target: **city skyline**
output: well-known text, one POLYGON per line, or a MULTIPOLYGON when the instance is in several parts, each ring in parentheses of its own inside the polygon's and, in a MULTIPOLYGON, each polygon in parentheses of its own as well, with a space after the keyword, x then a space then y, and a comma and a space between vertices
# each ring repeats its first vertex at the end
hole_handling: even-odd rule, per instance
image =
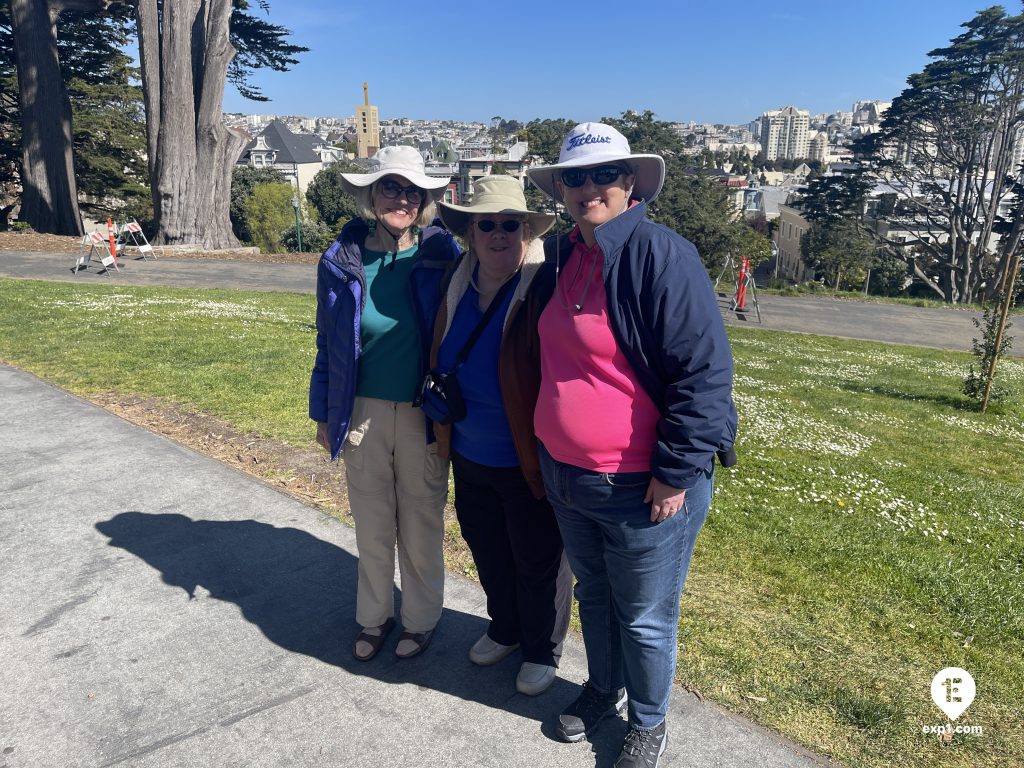
POLYGON ((791 105, 816 113, 846 110, 861 99, 891 100, 904 89, 907 77, 928 64, 927 52, 945 45, 983 5, 963 0, 883 2, 876 0, 844 5, 801 0, 778 7, 763 6, 744 8, 676 7, 658 0, 643 6, 643 13, 630 15, 608 2, 569 5, 555 18, 550 5, 527 0, 511 8, 457 5, 446 0, 397 12, 407 23, 383 20, 376 8, 360 0, 340 9, 324 0, 272 0, 268 22, 290 28, 293 42, 311 48, 288 73, 257 72, 252 79, 272 101, 264 103, 245 100, 229 84, 223 108, 230 112, 342 117, 354 115, 365 81, 382 120, 404 117, 487 122, 493 115, 519 120, 565 117, 579 121, 619 115, 627 109, 651 109, 661 120, 743 124, 765 111, 791 105), (458 87, 444 88, 447 71, 458 87))

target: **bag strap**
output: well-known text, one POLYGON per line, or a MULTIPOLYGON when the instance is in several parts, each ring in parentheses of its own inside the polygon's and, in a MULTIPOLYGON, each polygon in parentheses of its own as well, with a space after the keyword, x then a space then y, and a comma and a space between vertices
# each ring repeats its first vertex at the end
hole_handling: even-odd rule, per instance
POLYGON ((504 300, 505 296, 516 281, 514 277, 510 277, 500 288, 492 300, 473 332, 467 340, 456 358, 456 368, 462 365, 468 359, 469 353, 504 300))

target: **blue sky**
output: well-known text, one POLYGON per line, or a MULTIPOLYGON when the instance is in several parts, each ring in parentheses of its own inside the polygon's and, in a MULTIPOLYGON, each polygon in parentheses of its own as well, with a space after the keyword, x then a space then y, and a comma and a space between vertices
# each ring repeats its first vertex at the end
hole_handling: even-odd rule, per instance
MULTIPOLYGON (((973 0, 731 0, 622 1, 578 0, 571 2, 524 0, 511 3, 395 0, 386 4, 364 0, 270 0, 269 21, 291 29, 293 41, 311 49, 289 73, 259 72, 254 80, 273 101, 263 104, 243 100, 230 84, 225 95, 225 111, 348 117, 362 100, 362 82, 369 81, 371 103, 379 106, 381 118, 412 117, 487 121, 493 116, 518 119, 565 117, 580 121, 618 115, 626 109, 652 109, 661 120, 744 123, 766 110, 791 104, 814 113, 849 109, 857 99, 892 99, 905 87, 906 77, 928 63, 927 54, 961 32, 960 25, 990 3, 973 0)), ((1017 3, 1005 4, 1014 13, 1017 3)))

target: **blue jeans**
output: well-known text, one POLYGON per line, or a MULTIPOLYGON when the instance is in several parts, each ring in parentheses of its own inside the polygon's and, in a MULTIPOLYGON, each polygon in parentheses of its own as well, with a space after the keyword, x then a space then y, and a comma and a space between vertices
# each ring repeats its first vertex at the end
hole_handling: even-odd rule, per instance
POLYGON ((683 510, 659 524, 650 522, 650 504, 643 501, 651 477, 650 473, 598 473, 558 462, 540 445, 540 462, 548 498, 554 508, 567 556, 577 581, 575 588, 587 657, 590 684, 605 693, 625 686, 629 698, 629 724, 646 729, 657 727, 665 718, 675 673, 680 599, 696 538, 707 516, 713 492, 713 465, 686 494, 683 510))

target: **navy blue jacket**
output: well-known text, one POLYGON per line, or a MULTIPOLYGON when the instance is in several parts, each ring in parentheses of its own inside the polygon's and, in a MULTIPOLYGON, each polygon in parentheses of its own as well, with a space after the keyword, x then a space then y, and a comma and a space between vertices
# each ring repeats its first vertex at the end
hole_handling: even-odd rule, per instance
MULTIPOLYGON (((360 218, 355 218, 344 226, 336 241, 324 252, 319 261, 317 282, 316 341, 317 351, 310 381, 309 416, 314 421, 327 423, 331 456, 334 460, 339 454, 350 425, 357 383, 361 316, 365 304, 366 280, 361 251, 370 226, 360 218)), ((420 347, 420 370, 426 374, 433 324, 442 298, 441 281, 446 269, 462 252, 451 234, 436 218, 434 224, 421 232, 419 246, 410 275, 410 293, 417 319, 420 347)), ((428 439, 432 439, 432 431, 428 426, 428 439)))
MULTIPOLYGON (((710 469, 716 455, 726 467, 735 463, 734 445, 738 418, 732 398, 733 363, 730 346, 710 280, 693 244, 666 227, 646 218, 646 203, 640 202, 594 230, 603 256, 603 272, 611 330, 638 379, 662 416, 657 423, 657 442, 651 460, 652 475, 673 488, 688 489, 696 483, 699 474, 710 469)), ((574 247, 565 234, 546 240, 546 260, 563 264, 574 247)))

